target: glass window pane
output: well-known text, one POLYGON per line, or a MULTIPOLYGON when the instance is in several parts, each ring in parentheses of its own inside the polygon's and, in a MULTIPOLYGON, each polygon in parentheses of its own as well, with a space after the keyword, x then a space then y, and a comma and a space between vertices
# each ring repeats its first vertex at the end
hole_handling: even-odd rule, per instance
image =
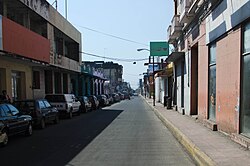
POLYGON ((244 35, 244 48, 243 49, 244 53, 250 52, 250 23, 249 23, 245 26, 244 35))
POLYGON ((209 76, 210 77, 209 80, 209 118, 210 120, 214 120, 215 122, 216 118, 216 67, 215 65, 210 67, 209 76))
POLYGON ((215 64, 216 62, 216 44, 212 44, 210 47, 210 60, 209 64, 215 64))
POLYGON ((250 136, 250 102, 250 83, 249 85, 250 79, 250 55, 243 57, 244 62, 243 80, 242 98, 242 104, 241 102, 242 107, 241 114, 241 132, 249 136, 250 136))
POLYGON ((44 102, 44 103, 46 107, 46 108, 50 108, 51 106, 49 102, 45 101, 44 102))
POLYGON ((46 108, 44 102, 43 101, 39 101, 39 108, 42 109, 46 108))

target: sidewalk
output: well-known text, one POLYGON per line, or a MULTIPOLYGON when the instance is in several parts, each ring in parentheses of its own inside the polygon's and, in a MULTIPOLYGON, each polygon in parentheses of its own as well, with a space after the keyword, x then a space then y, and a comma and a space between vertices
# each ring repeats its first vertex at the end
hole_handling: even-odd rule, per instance
POLYGON ((189 116, 183 115, 176 111, 172 110, 168 110, 160 103, 156 103, 153 108, 153 99, 146 99, 143 97, 150 106, 151 106, 155 113, 164 124, 172 133, 177 139, 186 149, 198 164, 199 165, 203 165, 234 166, 245 166, 250 165, 250 151, 238 144, 234 142, 227 136, 217 131, 213 131, 209 129, 204 126, 199 122, 189 116))

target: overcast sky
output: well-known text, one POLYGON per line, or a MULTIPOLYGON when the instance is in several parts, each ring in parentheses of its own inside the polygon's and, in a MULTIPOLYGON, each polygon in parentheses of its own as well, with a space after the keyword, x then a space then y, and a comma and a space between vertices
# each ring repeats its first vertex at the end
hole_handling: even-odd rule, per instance
MULTIPOLYGON (((137 52, 137 48, 145 48, 149 49, 149 41, 166 41, 167 34, 167 30, 173 16, 173 0, 125 0, 121 1, 113 0, 67 0, 67 4, 68 8, 67 13, 67 19, 82 33, 82 51, 85 52, 102 56, 123 59, 147 59, 150 53, 146 51, 137 52), (123 40, 117 38, 119 38, 125 39, 123 40)), ((115 61, 113 59, 113 62, 123 65, 123 80, 129 82, 133 89, 138 87, 139 83, 139 79, 143 77, 141 74, 146 71, 147 67, 143 65, 147 60, 138 62, 134 65, 133 62, 115 61)), ((83 61, 112 61, 104 58, 98 58, 87 55, 83 55, 83 61)), ((58 11, 65 17, 65 0, 58 0, 58 11)), ((46 0, 51 4, 55 1, 53 0, 46 0)))

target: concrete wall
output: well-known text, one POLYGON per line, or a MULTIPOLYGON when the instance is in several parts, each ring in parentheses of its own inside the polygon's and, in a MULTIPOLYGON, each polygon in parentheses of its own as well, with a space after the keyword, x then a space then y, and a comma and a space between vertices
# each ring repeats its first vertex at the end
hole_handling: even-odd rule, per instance
POLYGON ((80 49, 81 51, 81 33, 70 23, 56 10, 51 6, 49 6, 49 22, 54 26, 60 30, 69 37, 78 43, 79 43, 80 49))
POLYGON ((199 38, 198 55, 198 98, 199 96, 198 105, 198 118, 201 119, 207 119, 208 115, 207 110, 208 112, 208 48, 206 45, 206 35, 205 37, 206 32, 205 25, 206 25, 204 20, 200 26, 200 35, 201 37, 199 38))
POLYGON ((231 31, 228 35, 217 42, 217 46, 216 50, 217 54, 216 65, 217 74, 216 81, 216 121, 218 125, 219 129, 220 129, 228 133, 236 133, 238 128, 239 120, 239 114, 240 92, 240 74, 241 44, 241 31, 239 27, 237 30, 231 31))
POLYGON ((18 0, 21 1, 23 3, 38 14, 47 20, 49 19, 49 12, 48 14, 49 3, 45 1, 47 0, 18 0))

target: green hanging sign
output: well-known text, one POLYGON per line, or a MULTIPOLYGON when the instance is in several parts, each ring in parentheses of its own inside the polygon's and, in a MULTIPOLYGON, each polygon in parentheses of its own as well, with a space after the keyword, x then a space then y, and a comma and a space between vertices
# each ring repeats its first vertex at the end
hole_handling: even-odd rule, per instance
POLYGON ((166 42, 150 42, 150 56, 168 56, 169 54, 169 44, 166 42))

